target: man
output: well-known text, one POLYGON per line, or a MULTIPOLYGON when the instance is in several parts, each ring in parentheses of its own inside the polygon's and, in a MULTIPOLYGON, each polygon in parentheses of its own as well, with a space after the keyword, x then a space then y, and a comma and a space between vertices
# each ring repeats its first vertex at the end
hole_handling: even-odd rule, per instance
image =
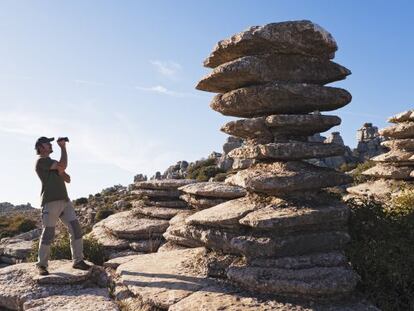
POLYGON ((50 251, 50 246, 54 239, 55 233, 55 228, 58 218, 65 224, 70 234, 70 240, 73 263, 73 268, 84 270, 88 270, 91 266, 83 261, 83 248, 82 231, 78 221, 72 204, 68 196, 65 182, 70 183, 70 176, 64 171, 67 167, 67 158, 66 143, 65 139, 58 139, 57 143, 61 149, 61 157, 59 161, 53 160, 48 156, 53 152, 51 141, 55 138, 40 137, 36 142, 35 148, 39 157, 36 162, 36 172, 40 179, 42 184, 41 195, 42 219, 42 234, 39 242, 38 261, 36 264, 40 275, 48 275, 48 262, 50 251))

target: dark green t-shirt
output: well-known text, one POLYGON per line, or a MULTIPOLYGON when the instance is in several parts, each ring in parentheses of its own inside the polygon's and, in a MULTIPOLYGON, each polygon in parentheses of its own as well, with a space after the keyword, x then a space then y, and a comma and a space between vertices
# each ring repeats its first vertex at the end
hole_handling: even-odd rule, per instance
POLYGON ((44 204, 52 201, 61 200, 69 200, 66 187, 63 178, 59 175, 57 170, 50 170, 50 168, 55 161, 48 157, 42 158, 40 157, 36 163, 36 172, 40 179, 42 183, 41 198, 41 206, 44 206, 44 204))

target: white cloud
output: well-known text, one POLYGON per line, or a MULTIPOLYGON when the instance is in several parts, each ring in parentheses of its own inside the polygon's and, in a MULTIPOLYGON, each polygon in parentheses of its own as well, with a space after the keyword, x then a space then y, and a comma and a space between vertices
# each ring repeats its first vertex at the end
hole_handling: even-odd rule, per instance
POLYGON ((187 97, 199 97, 198 95, 191 93, 181 92, 170 90, 163 86, 159 85, 151 87, 146 87, 136 86, 135 88, 139 90, 144 91, 158 93, 163 94, 174 97, 182 97, 180 98, 187 97))
POLYGON ((182 66, 179 64, 175 62, 169 61, 151 60, 150 63, 154 66, 155 66, 158 72, 163 75, 170 78, 175 78, 178 72, 182 70, 182 66))

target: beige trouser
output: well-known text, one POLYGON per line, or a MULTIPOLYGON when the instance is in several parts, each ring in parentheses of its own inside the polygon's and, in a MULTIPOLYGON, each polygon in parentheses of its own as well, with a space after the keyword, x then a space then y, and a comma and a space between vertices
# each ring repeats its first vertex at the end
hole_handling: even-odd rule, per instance
POLYGON ((55 226, 59 217, 68 229, 70 236, 70 241, 72 258, 75 263, 83 260, 83 246, 82 231, 78 221, 71 201, 59 200, 46 203, 42 208, 42 234, 39 242, 38 261, 36 264, 39 266, 47 267, 50 253, 50 246, 54 239, 55 235, 55 226))

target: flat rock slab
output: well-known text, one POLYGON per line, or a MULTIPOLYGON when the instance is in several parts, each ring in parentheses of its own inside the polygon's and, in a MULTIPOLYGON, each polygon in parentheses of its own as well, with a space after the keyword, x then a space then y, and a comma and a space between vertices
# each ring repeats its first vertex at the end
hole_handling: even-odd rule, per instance
POLYGON ((232 150, 228 155, 233 158, 250 159, 255 159, 260 160, 269 159, 291 161, 303 159, 322 158, 326 157, 339 156, 345 153, 345 147, 337 144, 331 143, 303 142, 287 142, 285 143, 274 143, 254 145, 247 145, 232 150))
POLYGON ((352 178, 342 173, 330 169, 319 167, 303 162, 293 162, 276 162, 269 164, 263 163, 257 164, 230 177, 226 178, 226 183, 240 186, 254 192, 265 193, 271 195, 278 195, 296 191, 300 191, 317 189, 331 187, 346 184, 351 182, 352 178))
POLYGON ((219 93, 223 93, 243 87, 276 81, 283 82, 306 83, 323 85, 332 82, 345 79, 351 72, 344 67, 327 59, 289 54, 266 54, 259 56, 245 56, 221 65, 217 67, 197 84, 196 88, 200 90, 219 93))
POLYGON ((102 244, 105 249, 114 250, 124 250, 128 248, 129 246, 129 241, 125 239, 121 239, 117 237, 112 234, 104 227, 103 222, 102 220, 94 225, 92 231, 85 236, 87 237, 91 237, 95 239, 101 244, 102 244))
POLYGON ((137 258, 137 256, 139 256, 142 254, 133 254, 135 255, 131 255, 119 257, 114 258, 107 261, 103 264, 104 267, 108 267, 114 269, 115 269, 120 265, 130 261, 137 258))
POLYGON ((376 177, 381 178, 385 178, 396 179, 407 180, 412 179, 411 175, 410 175, 414 168, 414 167, 399 166, 395 166, 383 164, 378 164, 373 167, 361 173, 364 175, 376 177))
POLYGON ((198 212, 189 217, 185 221, 186 223, 192 225, 200 225, 216 227, 230 227, 230 228, 239 226, 239 220, 249 213, 256 209, 260 208, 261 205, 257 202, 252 201, 250 198, 245 197, 243 198, 235 199, 204 210, 198 212))
POLYGON ((185 201, 192 207, 196 209, 204 209, 209 208, 227 201, 228 199, 219 198, 205 197, 198 196, 189 194, 181 194, 180 198, 185 201))
POLYGON ((172 242, 168 241, 159 248, 157 252, 166 252, 178 250, 187 249, 187 247, 176 244, 172 242))
POLYGON ((351 101, 352 97, 350 93, 343 89, 302 83, 283 83, 274 82, 261 85, 257 85, 241 88, 222 94, 215 95, 209 106, 214 110, 224 115, 249 118, 267 116, 275 114, 303 114, 318 111, 328 111, 338 109, 346 105, 351 101))
POLYGON ((298 234, 280 237, 277 237, 277 231, 274 236, 238 236, 231 239, 230 246, 234 253, 238 253, 250 258, 269 257, 282 257, 303 255, 305 254, 339 250, 343 249, 350 240, 350 238, 347 232, 339 231, 325 231, 327 232, 298 234))
POLYGON ((332 252, 316 253, 299 256, 276 258, 266 258, 252 259, 248 261, 248 266, 255 266, 268 268, 270 267, 274 268, 291 269, 302 269, 318 267, 332 267, 345 266, 348 264, 348 260, 344 253, 337 251, 332 252))
POLYGON ((414 122, 403 122, 405 123, 400 123, 383 129, 379 130, 379 134, 383 136, 393 138, 400 139, 404 139, 413 138, 414 136, 414 122))
POLYGON ((394 180, 390 179, 378 179, 378 180, 366 182, 346 189, 348 193, 358 196, 362 198, 376 199, 381 201, 390 199, 391 194, 398 193, 405 184, 403 181, 394 180))
POLYGON ((188 206, 186 202, 178 199, 177 197, 177 200, 170 200, 164 201, 166 200, 160 201, 148 201, 145 203, 149 206, 165 207, 172 208, 187 208, 188 206))
POLYGON ((395 123, 407 122, 414 121, 414 110, 407 110, 409 111, 402 112, 396 115, 389 118, 388 121, 388 122, 395 123))
POLYGON ((179 190, 185 193, 207 197, 217 198, 232 199, 241 197, 247 194, 243 188, 226 184, 222 182, 200 182, 200 183, 189 185, 179 188, 179 190))
MULTIPOLYGON (((50 275, 42 276, 38 275, 33 277, 34 280, 40 284, 70 284, 81 283, 87 280, 90 276, 92 270, 90 269, 86 271, 84 270, 74 269, 72 266, 72 261, 68 261, 66 262, 62 262, 60 266, 54 267, 50 267, 48 270, 50 275)), ((88 263, 92 265, 94 264, 88 263)))
POLYGON ((173 190, 177 189, 182 186, 198 182, 196 180, 188 179, 163 179, 161 180, 155 180, 143 181, 134 183, 135 190, 136 189, 145 189, 164 190, 173 190))
POLYGON ((142 298, 143 302, 159 308, 167 309, 172 305, 195 292, 212 285, 214 282, 198 272, 194 270, 197 261, 207 251, 203 248, 196 248, 190 249, 143 255, 118 267, 116 272, 120 277, 122 283, 127 286, 132 293, 142 298))
POLYGON ((238 137, 245 139, 254 139, 259 141, 265 143, 273 142, 273 135, 269 128, 266 125, 264 117, 256 117, 258 118, 235 120, 236 121, 231 121, 222 126, 220 130, 230 135, 238 137))
POLYGON ((133 209, 135 213, 141 215, 154 218, 165 219, 169 220, 170 219, 179 213, 183 212, 183 209, 181 208, 158 207, 154 206, 142 206, 133 209))
POLYGON ((399 150, 410 151, 414 151, 414 139, 392 139, 394 140, 390 140, 382 142, 381 145, 387 148, 389 148, 393 150, 399 150))
POLYGON ((276 294, 290 296, 302 296, 315 297, 326 296, 324 297, 340 296, 351 293, 354 289, 359 279, 358 275, 349 267, 321 267, 305 269, 297 269, 295 270, 287 269, 255 267, 230 267, 227 273, 228 278, 245 289, 264 294, 276 294))
POLYGON ((116 303, 109 298, 108 290, 101 288, 89 288, 85 289, 81 289, 58 295, 31 300, 23 304, 23 309, 32 311, 55 310, 63 311, 64 310, 70 311, 74 310, 91 311, 118 311, 119 309, 116 303))
MULTIPOLYGON (((21 263, 3 268, 0 271, 0 307, 2 307, 14 310, 21 310, 24 303, 30 300, 43 297, 47 297, 59 294, 66 294, 76 289, 80 289, 83 285, 72 285, 40 284, 33 279, 38 276, 38 273, 34 263, 21 263)), ((71 262, 68 260, 54 260, 49 262, 49 270, 53 271, 71 262)))
POLYGON ((379 155, 372 158, 373 161, 380 162, 412 162, 414 166, 414 152, 412 152, 401 150, 391 150, 391 151, 379 155))
POLYGON ((32 249, 33 241, 28 241, 20 239, 4 239, 0 244, 0 255, 3 255, 20 259, 26 259, 29 255, 32 249))
POLYGON ((158 237, 162 236, 162 233, 168 228, 169 224, 167 220, 160 219, 142 218, 138 217, 132 209, 128 211, 120 212, 116 214, 111 215, 102 221, 104 228, 108 230, 116 236, 120 238, 129 239, 148 239, 152 237, 158 237))
POLYGON ((267 24, 263 26, 254 26, 227 39, 219 41, 208 58, 204 62, 204 66, 213 68, 224 63, 246 55, 254 55, 268 53, 281 53, 311 55, 315 55, 333 59, 334 53, 337 49, 337 45, 331 34, 318 25, 307 20, 293 21, 267 24))
POLYGON ((132 190, 131 193, 140 197, 146 197, 152 199, 159 199, 157 198, 164 199, 177 199, 179 196, 179 191, 175 189, 166 190, 152 189, 138 189, 136 190, 132 190))
POLYGON ((270 205, 250 212, 244 217, 239 220, 239 223, 256 229, 276 231, 286 229, 292 229, 302 230, 313 227, 318 228, 322 228, 327 225, 344 225, 347 223, 349 215, 349 209, 345 204, 338 202, 331 202, 333 204, 316 206, 312 206, 305 204, 290 204, 270 205))

